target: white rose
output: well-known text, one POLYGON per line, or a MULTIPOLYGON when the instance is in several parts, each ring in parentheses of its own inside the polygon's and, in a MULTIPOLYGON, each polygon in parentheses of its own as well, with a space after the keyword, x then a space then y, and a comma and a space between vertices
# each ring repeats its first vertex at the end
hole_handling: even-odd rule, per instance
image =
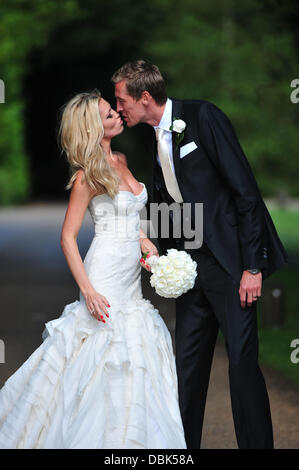
POLYGON ((168 249, 167 254, 157 258, 152 269, 152 274, 150 281, 151 286, 155 288, 157 294, 166 297, 176 298, 186 292, 194 286, 195 279, 197 275, 197 271, 196 270, 197 264, 191 257, 191 256, 184 251, 179 251, 175 249, 168 249))
POLYGON ((155 267, 153 266, 158 262, 159 258, 158 256, 154 255, 150 256, 148 259, 147 257, 147 262, 151 267, 155 267))
POLYGON ((179 119, 173 121, 173 131, 178 133, 182 133, 185 129, 186 128, 186 124, 183 120, 179 119))

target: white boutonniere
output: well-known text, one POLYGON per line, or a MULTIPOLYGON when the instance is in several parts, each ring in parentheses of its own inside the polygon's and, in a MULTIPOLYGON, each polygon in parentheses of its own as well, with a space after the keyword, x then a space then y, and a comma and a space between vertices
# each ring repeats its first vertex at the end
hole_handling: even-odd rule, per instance
POLYGON ((169 130, 174 132, 176 133, 175 140, 176 144, 176 148, 177 148, 184 138, 184 131, 186 127, 186 123, 182 120, 174 117, 172 125, 170 126, 169 130))

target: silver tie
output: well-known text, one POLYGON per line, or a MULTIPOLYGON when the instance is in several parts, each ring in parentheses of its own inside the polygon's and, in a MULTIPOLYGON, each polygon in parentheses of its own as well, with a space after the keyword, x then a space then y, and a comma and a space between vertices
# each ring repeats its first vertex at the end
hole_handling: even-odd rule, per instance
POLYGON ((170 157, 167 143, 164 138, 166 131, 160 128, 155 129, 156 134, 158 154, 160 159, 163 174, 167 190, 172 197, 176 202, 183 202, 183 200, 178 184, 176 177, 172 169, 170 161, 170 157))

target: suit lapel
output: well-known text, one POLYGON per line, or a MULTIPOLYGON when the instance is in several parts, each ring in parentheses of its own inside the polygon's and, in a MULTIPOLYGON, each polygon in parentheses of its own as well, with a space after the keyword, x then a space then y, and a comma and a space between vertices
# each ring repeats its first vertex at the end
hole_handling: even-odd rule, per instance
MULTIPOLYGON (((177 147, 175 140, 176 133, 172 131, 172 141, 173 159, 177 181, 179 181, 180 177, 180 162, 179 151, 179 147, 177 147)), ((183 102, 172 99, 172 121, 173 123, 174 118, 181 119, 183 119, 183 108, 182 103, 183 102)))

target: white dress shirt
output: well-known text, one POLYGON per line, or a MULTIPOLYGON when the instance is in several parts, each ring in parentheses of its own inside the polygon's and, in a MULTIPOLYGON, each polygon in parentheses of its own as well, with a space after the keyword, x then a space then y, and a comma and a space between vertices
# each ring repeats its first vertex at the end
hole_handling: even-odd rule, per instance
MULTIPOLYGON (((172 141, 172 133, 169 129, 172 124, 172 101, 168 98, 167 97, 166 105, 162 117, 158 126, 152 126, 155 128, 153 129, 160 128, 166 131, 167 131, 165 135, 165 141, 167 142, 170 159, 171 166, 174 173, 175 174, 174 164, 173 162, 172 141)), ((161 168, 161 165, 160 160, 158 154, 157 155, 157 161, 161 168)))

